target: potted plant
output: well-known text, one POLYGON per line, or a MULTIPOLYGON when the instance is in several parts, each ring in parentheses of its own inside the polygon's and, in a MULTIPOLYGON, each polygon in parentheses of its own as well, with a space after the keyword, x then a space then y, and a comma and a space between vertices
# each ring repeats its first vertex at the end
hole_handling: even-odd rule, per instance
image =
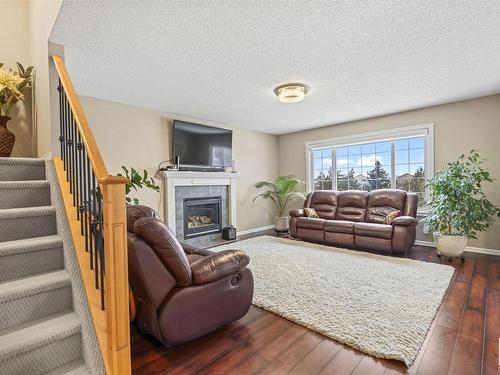
POLYGON ((472 150, 468 155, 461 154, 457 161, 450 162, 447 166, 432 177, 425 186, 429 189, 429 206, 432 213, 423 220, 433 229, 438 255, 443 255, 449 257, 462 257, 467 244, 467 238, 476 238, 477 233, 485 230, 495 222, 495 218, 500 216, 500 209, 488 200, 483 190, 483 183, 495 181, 484 167, 482 159, 476 150, 472 150))
POLYGON ((304 200, 305 196, 303 193, 295 191, 296 187, 302 182, 298 178, 292 175, 288 175, 286 176, 279 176, 275 179, 274 183, 270 182, 262 181, 255 184, 256 189, 266 188, 267 190, 256 196, 253 200, 254 201, 258 198, 272 199, 271 200, 277 208, 278 216, 274 217, 275 227, 276 232, 283 232, 287 231, 289 226, 288 217, 285 213, 286 206, 293 200, 301 198, 304 200))
MULTIPOLYGON (((132 190, 138 191, 138 189, 147 188, 159 192, 160 188, 155 182, 153 178, 149 176, 146 170, 144 170, 142 175, 135 169, 131 166, 129 171, 128 167, 122 166, 123 171, 125 172, 125 176, 130 180, 126 185, 126 201, 128 205, 132 203, 136 205, 139 204, 139 200, 136 198, 132 198, 128 196, 132 190)), ((120 172, 117 176, 123 176, 120 172)))
POLYGON ((9 114, 15 103, 24 99, 22 92, 23 89, 31 86, 33 66, 31 66, 25 69, 20 63, 17 63, 18 71, 16 72, 10 69, 3 68, 3 63, 0 63, 0 157, 10 157, 15 141, 15 136, 7 127, 7 123, 11 118, 9 114))

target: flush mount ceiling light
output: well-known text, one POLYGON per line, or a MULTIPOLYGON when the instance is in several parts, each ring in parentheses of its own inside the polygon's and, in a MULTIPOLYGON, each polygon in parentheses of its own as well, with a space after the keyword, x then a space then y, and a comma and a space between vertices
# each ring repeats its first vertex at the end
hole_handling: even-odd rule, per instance
POLYGON ((303 100, 307 91, 306 86, 302 84, 298 83, 290 83, 282 85, 275 87, 274 92, 278 97, 279 100, 284 103, 294 103, 299 102, 303 100))

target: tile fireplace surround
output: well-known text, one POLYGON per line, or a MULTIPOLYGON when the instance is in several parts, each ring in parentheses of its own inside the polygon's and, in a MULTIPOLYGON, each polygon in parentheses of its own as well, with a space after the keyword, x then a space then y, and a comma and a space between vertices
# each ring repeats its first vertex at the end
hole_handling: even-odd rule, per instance
POLYGON ((221 197, 221 207, 222 227, 230 225, 237 227, 236 218, 236 181, 239 176, 238 173, 212 172, 170 171, 164 171, 160 173, 163 183, 163 190, 164 214, 166 223, 180 241, 194 246, 198 246, 202 247, 211 245, 222 241, 222 233, 217 233, 186 239, 184 237, 184 199, 191 198, 221 197))

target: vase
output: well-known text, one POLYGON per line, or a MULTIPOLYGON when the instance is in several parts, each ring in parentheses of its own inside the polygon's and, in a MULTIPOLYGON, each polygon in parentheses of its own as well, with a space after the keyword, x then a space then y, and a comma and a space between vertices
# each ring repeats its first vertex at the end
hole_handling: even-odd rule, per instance
POLYGON ((275 217, 274 219, 275 227, 275 231, 278 232, 287 232, 289 228, 289 220, 288 216, 284 216, 280 217, 275 217))
POLYGON ((0 157, 10 157, 14 146, 15 140, 15 136, 7 127, 7 122, 12 119, 8 116, 0 115, 0 157))
POLYGON ((439 255, 443 255, 447 257, 462 257, 467 245, 467 236, 451 235, 444 235, 438 232, 434 232, 433 234, 436 245, 437 250, 439 255))

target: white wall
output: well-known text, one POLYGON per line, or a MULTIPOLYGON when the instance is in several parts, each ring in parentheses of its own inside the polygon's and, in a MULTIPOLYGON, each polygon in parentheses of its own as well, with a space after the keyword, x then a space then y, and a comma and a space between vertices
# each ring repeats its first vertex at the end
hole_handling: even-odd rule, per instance
MULTIPOLYGON (((306 179, 306 155, 305 142, 341 136, 360 134, 374 131, 434 122, 435 143, 434 147, 435 159, 435 171, 444 167, 447 163, 456 159, 460 154, 465 153, 472 149, 480 150, 481 156, 487 159, 486 165, 497 179, 494 184, 489 184, 485 189, 489 198, 496 204, 500 206, 500 94, 486 97, 384 116, 342 124, 329 126, 285 135, 279 136, 279 158, 280 174, 294 174, 303 179, 306 179)), ((500 249, 500 220, 486 232, 480 234, 477 240, 469 240, 470 246, 494 249, 500 249)), ((417 239, 431 241, 433 237, 423 234, 421 224, 418 230, 417 239)))
MULTIPOLYGON (((237 221, 239 230, 251 229, 272 224, 275 211, 270 201, 258 201, 253 204, 252 199, 257 193, 253 185, 259 180, 273 180, 278 174, 278 140, 277 136, 197 120, 153 111, 88 97, 79 97, 96 140, 110 174, 120 173, 122 165, 135 167, 140 170, 146 169, 152 175, 159 163, 172 157, 172 122, 174 118, 233 129, 233 157, 240 175, 237 185, 237 221)), ((133 195, 140 199, 140 203, 162 210, 161 195, 150 190, 143 190, 133 195)))

